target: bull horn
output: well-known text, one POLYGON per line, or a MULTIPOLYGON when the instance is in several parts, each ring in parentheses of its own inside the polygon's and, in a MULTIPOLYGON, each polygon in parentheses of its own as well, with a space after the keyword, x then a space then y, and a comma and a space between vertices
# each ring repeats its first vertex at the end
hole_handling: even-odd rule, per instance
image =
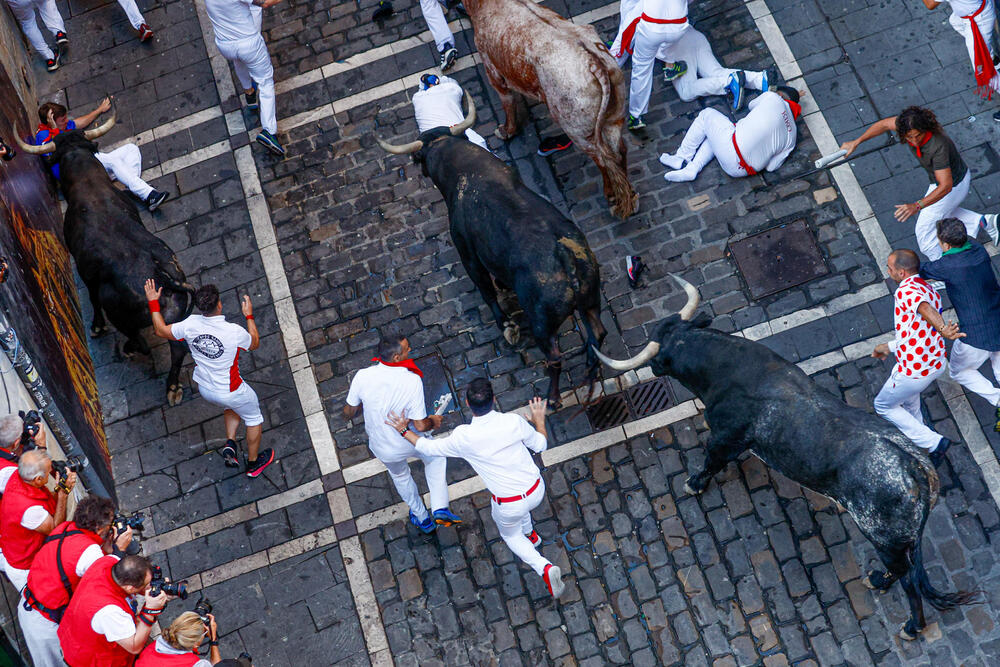
POLYGON ((608 367, 617 370, 623 371, 635 369, 645 364, 656 356, 660 349, 660 343, 655 341, 651 341, 634 357, 624 360, 615 360, 608 357, 601 353, 597 348, 592 346, 599 360, 608 367))
POLYGON ((84 137, 88 140, 92 141, 102 136, 111 130, 115 124, 116 120, 116 112, 114 109, 111 115, 108 119, 98 127, 84 131, 84 137))
POLYGON ((50 141, 44 143, 40 145, 32 145, 26 144, 21 138, 15 121, 14 128, 14 139, 21 149, 26 153, 38 155, 41 155, 53 152, 56 148, 54 142, 50 141))
POLYGON ((685 305, 679 313, 682 320, 687 321, 691 320, 700 302, 700 294, 694 286, 685 280, 672 273, 670 274, 679 285, 683 288, 687 295, 688 299, 685 305))
POLYGON ((476 119, 476 109, 473 99, 467 90, 465 93, 465 97, 469 111, 464 120, 458 124, 453 126, 450 128, 452 136, 460 136, 468 129, 472 127, 476 119))
POLYGON ((401 145, 396 145, 390 144, 376 137, 376 139, 379 144, 386 152, 394 154, 409 154, 419 151, 423 146, 423 142, 420 140, 401 145))

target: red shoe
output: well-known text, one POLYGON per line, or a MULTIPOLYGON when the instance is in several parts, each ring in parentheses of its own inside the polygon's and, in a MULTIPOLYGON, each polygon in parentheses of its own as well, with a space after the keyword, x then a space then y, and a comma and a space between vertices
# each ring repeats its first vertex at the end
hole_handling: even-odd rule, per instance
POLYGON ((139 26, 138 30, 139 34, 139 38, 141 42, 145 42, 149 40, 153 37, 154 33, 147 24, 144 23, 139 26))
POLYGON ((561 571, 559 567, 548 563, 545 568, 542 576, 552 597, 557 599, 564 592, 565 586, 561 578, 561 571))
POLYGON ((534 529, 530 534, 526 536, 531 542, 534 547, 537 548, 541 545, 542 541, 540 537, 534 529))
POLYGON ((247 463, 246 476, 252 478, 260 476, 267 467, 274 461, 275 455, 273 449, 267 448, 259 452, 258 457, 256 461, 247 463))

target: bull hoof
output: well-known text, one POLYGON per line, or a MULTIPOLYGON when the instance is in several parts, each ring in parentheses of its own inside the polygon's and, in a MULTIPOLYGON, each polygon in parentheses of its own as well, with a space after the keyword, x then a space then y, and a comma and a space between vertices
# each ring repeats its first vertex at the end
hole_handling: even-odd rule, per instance
POLYGON ((554 412, 559 410, 563 407, 560 399, 556 399, 549 398, 547 401, 547 410, 554 412))
POLYGON ((912 625, 910 621, 908 621, 901 626, 899 634, 900 638, 909 641, 915 640, 921 635, 921 630, 912 625))
POLYGON ((869 572, 867 576, 862 580, 865 586, 871 590, 884 593, 891 587, 891 582, 886 580, 885 572, 874 570, 869 572))
POLYGON ((520 341, 520 330, 517 324, 512 321, 509 321, 504 323, 503 335, 508 344, 515 345, 520 341))
POLYGON ((92 338, 98 338, 108 333, 110 329, 108 325, 99 326, 93 325, 90 330, 90 334, 92 338))
POLYGON ((685 492, 691 495, 697 495, 701 494, 704 490, 703 488, 697 490, 690 485, 694 479, 694 476, 688 478, 685 482, 684 487, 685 492))
POLYGON ((183 398, 183 390, 182 385, 178 384, 167 387, 167 400, 169 406, 174 406, 180 404, 183 398))

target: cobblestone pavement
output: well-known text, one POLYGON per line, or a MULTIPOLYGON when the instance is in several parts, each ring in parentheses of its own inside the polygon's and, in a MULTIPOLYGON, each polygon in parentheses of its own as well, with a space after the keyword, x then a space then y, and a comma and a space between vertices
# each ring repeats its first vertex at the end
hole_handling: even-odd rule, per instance
MULTIPOLYGON (((266 446, 276 446, 280 461, 254 482, 225 469, 213 451, 223 434, 222 417, 190 387, 181 406, 165 407, 166 348, 158 345, 151 360, 121 358, 117 333, 92 342, 121 505, 150 517, 145 550, 175 578, 186 577, 215 602, 225 656, 249 650, 261 665, 396 664, 822 664, 986 664, 1000 649, 996 490, 966 448, 953 449, 943 470, 941 497, 925 532, 924 552, 932 582, 943 589, 982 588, 987 603, 941 614, 928 607, 929 627, 922 640, 906 644, 895 636, 905 612, 900 589, 875 597, 859 583, 874 551, 835 507, 747 459, 720 475, 700 498, 683 494, 684 472, 700 462, 707 432, 699 416, 601 433, 572 406, 550 418, 558 460, 544 470, 549 497, 536 513, 544 554, 572 572, 564 600, 554 605, 535 576, 515 561, 497 535, 469 467, 450 462, 456 510, 468 525, 425 538, 401 520, 392 484, 367 450, 362 423, 339 416, 351 375, 371 359, 379 329, 390 324, 408 334, 417 355, 437 355, 455 387, 484 372, 492 378, 501 408, 514 410, 547 387, 540 353, 528 341, 513 349, 504 342, 449 243, 444 202, 414 163, 379 150, 371 130, 390 141, 410 141, 417 132, 409 99, 414 77, 437 63, 417 3, 396 2, 397 14, 380 29, 368 21, 376 3, 289 0, 265 12, 264 26, 277 77, 279 128, 289 156, 282 161, 250 146, 257 118, 241 109, 202 36, 205 25, 192 2, 139 2, 158 37, 139 45, 116 3, 61 5, 72 41, 69 60, 54 76, 39 71, 45 94, 86 112, 106 91, 116 95, 120 122, 104 143, 138 138, 153 185, 174 195, 161 210, 142 219, 176 251, 192 282, 219 284, 227 316, 238 317, 236 294, 252 294, 263 345, 240 360, 243 373, 264 401, 266 446), (260 241, 273 224, 274 246, 260 241)), ((684 302, 667 273, 676 272, 699 287, 714 327, 754 337, 805 368, 850 404, 868 409, 889 365, 861 358, 891 326, 891 295, 845 195, 826 172, 795 179, 822 152, 803 122, 796 151, 778 173, 734 181, 711 164, 693 184, 665 184, 657 155, 675 147, 698 110, 723 99, 680 102, 669 85, 655 81, 644 138, 628 137, 630 177, 640 196, 640 213, 622 222, 608 214, 595 165, 574 149, 544 159, 534 154, 536 140, 559 132, 537 105, 524 135, 504 145, 492 136, 501 106, 474 59, 468 22, 454 21, 460 60, 453 75, 473 96, 489 146, 582 227, 601 264, 607 354, 626 355, 646 343, 652 324, 684 302), (794 288, 754 301, 729 252, 729 244, 754 232, 803 219, 823 254, 826 275, 794 288), (641 290, 628 288, 623 259, 639 253, 650 266, 641 290)), ((976 97, 960 40, 936 13, 899 2, 768 1, 769 7, 831 132, 841 141, 908 102, 927 102, 939 113, 975 172, 973 207, 990 208, 999 163, 991 146, 991 108, 976 97), (894 49, 876 27, 888 25, 907 50, 894 49)), ((727 66, 761 69, 772 63, 772 38, 758 30, 763 4, 728 1, 692 4, 691 15, 727 66)), ((912 227, 896 225, 888 211, 924 178, 898 147, 851 165, 889 242, 912 245, 912 227)), ((992 411, 980 398, 933 391, 925 397, 930 416, 947 436, 966 434, 954 408, 965 404, 986 425, 992 411)), ((564 15, 585 16, 605 38, 617 30, 617 5, 558 0, 542 3, 564 15)), ((583 381, 582 339, 571 323, 560 332, 568 386, 583 381)), ((671 380, 670 405, 694 413, 689 393, 671 380)), ((996 450, 1000 439, 988 428, 974 430, 996 450)), ((445 425, 463 421, 455 410, 445 425)))

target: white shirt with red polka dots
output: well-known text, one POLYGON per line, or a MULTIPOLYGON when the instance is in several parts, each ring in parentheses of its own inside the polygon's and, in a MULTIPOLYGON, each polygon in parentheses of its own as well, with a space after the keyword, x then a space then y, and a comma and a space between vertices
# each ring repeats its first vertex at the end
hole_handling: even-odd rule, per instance
POLYGON ((895 293, 895 307, 894 311, 895 339, 888 345, 896 357, 898 362, 893 372, 904 376, 916 378, 925 377, 943 367, 946 351, 944 339, 918 312, 919 305, 924 301, 940 312, 941 308, 941 299, 937 291, 919 276, 914 275, 906 278, 900 283, 895 293))

